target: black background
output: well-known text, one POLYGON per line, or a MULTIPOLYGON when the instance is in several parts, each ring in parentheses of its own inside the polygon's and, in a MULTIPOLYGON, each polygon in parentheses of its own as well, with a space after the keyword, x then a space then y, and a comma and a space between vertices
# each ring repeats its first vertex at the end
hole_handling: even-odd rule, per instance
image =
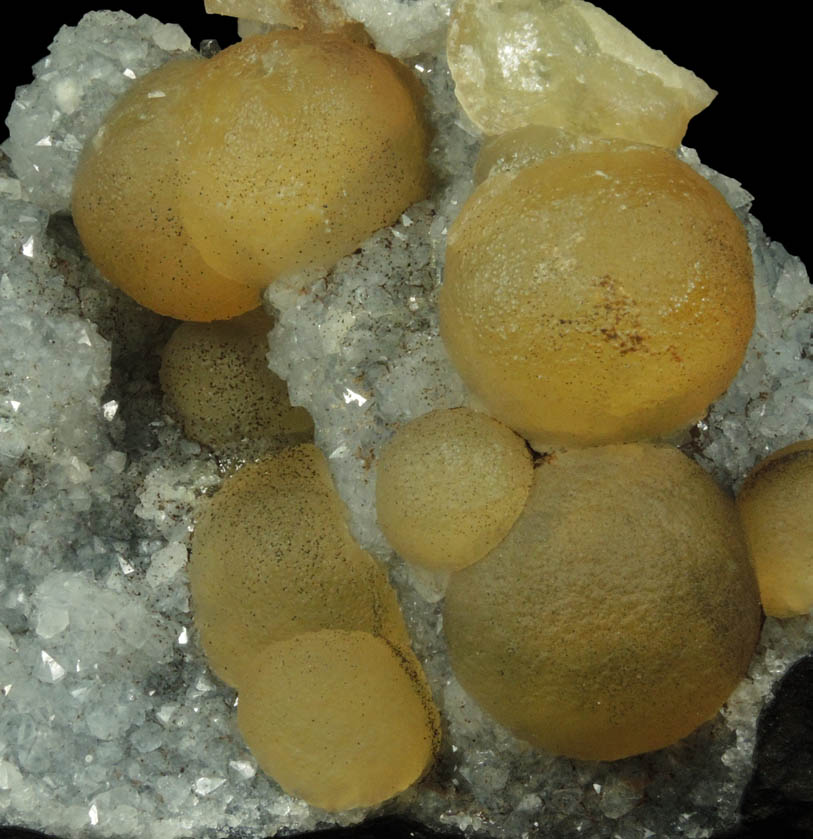
MULTIPOLYGON (((712 105, 692 121, 685 143, 698 149, 703 162, 738 180, 756 197, 753 212, 763 222, 767 234, 808 263, 813 255, 808 230, 810 213, 801 205, 810 186, 808 129, 804 128, 810 108, 810 72, 805 58, 810 49, 803 4, 783 2, 748 6, 744 3, 686 0, 678 4, 605 1, 600 4, 651 46, 664 51, 675 62, 693 70, 719 93, 712 105)), ((62 23, 74 25, 85 11, 106 6, 81 3, 39 4, 28 14, 25 2, 20 6, 22 22, 16 29, 4 24, 5 45, 1 51, 3 98, 10 105, 15 87, 30 81, 30 65, 46 54, 47 46, 62 23)), ((197 47, 201 39, 214 36, 224 46, 236 40, 236 24, 230 19, 204 13, 203 0, 149 1, 121 3, 119 7, 136 16, 147 12, 163 21, 181 23, 197 47)))
MULTIPOLYGON (((810 107, 807 27, 803 21, 804 4, 781 3, 754 5, 751 12, 741 3, 687 0, 679 4, 606 2, 599 4, 654 48, 662 49, 672 60, 693 70, 720 93, 710 107, 692 121, 685 143, 696 148, 705 163, 738 180, 757 198, 752 211, 764 224, 766 232, 808 263, 813 255, 808 228, 810 213, 804 205, 810 185, 806 121, 810 107)), ((796 666, 783 684, 778 700, 761 718, 758 768, 743 803, 744 824, 732 834, 742 838, 774 835, 789 839, 813 836, 813 660, 807 659, 796 666)), ((20 23, 15 27, 4 21, 4 46, 0 51, 3 110, 6 114, 16 86, 31 81, 30 65, 46 54, 48 45, 61 24, 74 25, 84 12, 104 5, 57 3, 19 6, 20 23)), ((197 47, 203 38, 217 38, 223 47, 236 40, 236 25, 231 19, 205 15, 202 0, 154 2, 126 2, 117 7, 137 16, 146 12, 163 21, 181 23, 197 47)), ((360 839, 422 837, 429 835, 418 826, 389 821, 338 833, 360 839)), ((21 835, 13 828, 0 828, 0 836, 21 835)), ((3 8, 8 16, 15 8, 3 8)))

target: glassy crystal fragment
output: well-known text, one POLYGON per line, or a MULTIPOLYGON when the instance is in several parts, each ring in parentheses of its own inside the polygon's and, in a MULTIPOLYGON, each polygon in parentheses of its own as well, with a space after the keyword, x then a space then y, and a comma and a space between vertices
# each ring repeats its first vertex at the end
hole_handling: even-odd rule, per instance
POLYGON ((351 22, 339 6, 330 0, 322 0, 314 3, 307 0, 205 0, 206 12, 240 18, 263 23, 299 28, 310 27, 332 30, 351 22))
POLYGON ((716 94, 692 72, 674 64, 662 52, 651 49, 611 16, 585 0, 507 0, 496 4, 490 0, 459 0, 452 14, 447 40, 448 59, 459 101, 473 122, 488 134, 498 134, 531 124, 558 126, 577 133, 622 138, 673 148, 680 144, 690 118, 705 108, 716 94))

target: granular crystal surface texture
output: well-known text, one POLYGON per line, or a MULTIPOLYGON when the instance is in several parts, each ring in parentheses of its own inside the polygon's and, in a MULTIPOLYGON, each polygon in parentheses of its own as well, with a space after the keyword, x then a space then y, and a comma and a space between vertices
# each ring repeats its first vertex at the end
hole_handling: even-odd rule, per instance
MULTIPOLYGON (((443 51, 450 3, 446 0, 343 0, 342 7, 366 25, 380 49, 404 57, 426 88, 426 110, 434 138, 428 155, 436 177, 426 198, 375 234, 299 294, 272 285, 264 299, 277 313, 268 356, 296 402, 307 409, 357 540, 382 563, 396 588, 415 653, 434 692, 445 736, 426 778, 384 807, 329 814, 284 791, 261 770, 237 729, 236 694, 210 671, 190 609, 186 559, 200 503, 221 485, 227 465, 218 454, 187 438, 165 409, 159 378, 161 351, 178 324, 148 311, 103 280, 85 256, 66 212, 80 147, 96 132, 116 95, 190 43, 178 28, 117 13, 94 13, 62 31, 31 84, 20 88, 10 116, 12 172, 0 155, 0 481, 0 823, 37 828, 70 839, 92 836, 167 839, 195 836, 263 837, 357 823, 365 817, 397 812, 437 829, 509 839, 540 834, 552 838, 706 837, 733 824, 752 765, 757 715, 785 670, 813 647, 811 618, 766 619, 750 670, 716 717, 674 747, 613 763, 570 760, 528 747, 483 711, 452 675, 442 632, 443 579, 400 561, 375 523, 376 461, 398 426, 433 410, 459 407, 470 399, 439 338, 437 302, 449 228, 471 190, 480 136, 458 104, 443 51)), ((735 180, 706 168, 692 149, 680 148, 679 157, 718 189, 746 227, 755 267, 756 323, 743 365, 728 389, 680 442, 726 489, 736 489, 757 460, 813 433, 811 375, 813 303, 806 269, 749 214, 751 197, 735 180)))
POLYGON ((664 150, 633 150, 556 155, 535 166, 490 177, 473 193, 449 233, 445 278, 439 301, 441 335, 464 381, 495 416, 528 439, 538 451, 555 444, 585 445, 646 439, 668 434, 702 417, 711 402, 725 390, 742 362, 754 321, 752 261, 743 226, 714 187, 664 150))
POLYGON ((85 15, 76 27, 65 26, 57 33, 47 56, 34 66, 34 83, 19 88, 6 120, 11 138, 2 145, 26 197, 51 212, 69 210, 73 177, 82 149, 98 128, 105 113, 135 80, 164 63, 172 56, 193 54, 190 39, 178 25, 162 23, 147 15, 136 18, 119 11, 99 11, 85 15), (102 30, 108 34, 103 40, 97 37, 102 30))

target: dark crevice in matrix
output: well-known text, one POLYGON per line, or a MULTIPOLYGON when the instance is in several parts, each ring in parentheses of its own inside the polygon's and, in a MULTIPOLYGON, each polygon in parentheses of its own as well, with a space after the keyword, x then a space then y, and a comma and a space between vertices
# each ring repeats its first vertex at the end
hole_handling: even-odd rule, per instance
POLYGON ((53 215, 47 230, 56 247, 57 267, 74 289, 80 304, 80 314, 95 323, 100 333, 111 345, 111 378, 102 398, 102 404, 115 414, 109 423, 110 437, 115 447, 133 459, 158 447, 157 430, 163 418, 163 398, 158 377, 161 362, 160 353, 178 323, 173 319, 158 315, 140 306, 106 281, 85 257, 79 238, 71 219, 64 215, 53 215))

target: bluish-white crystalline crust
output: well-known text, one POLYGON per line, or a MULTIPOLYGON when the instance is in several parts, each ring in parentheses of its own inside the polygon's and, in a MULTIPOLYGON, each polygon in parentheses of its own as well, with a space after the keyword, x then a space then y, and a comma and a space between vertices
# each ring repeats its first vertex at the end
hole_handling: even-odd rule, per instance
POLYGON ((86 140, 95 133, 102 115, 134 80, 161 65, 171 56, 192 51, 191 41, 179 26, 161 23, 148 15, 135 18, 123 12, 101 11, 87 14, 76 27, 63 26, 50 48, 50 54, 34 66, 34 83, 20 88, 6 120, 10 136, 1 149, 11 158, 14 171, 22 186, 24 196, 51 212, 69 210, 72 180, 78 159, 86 140), (104 41, 98 37, 101 31, 107 32, 104 41))
POLYGON ((446 27, 454 0, 411 0, 407 2, 400 0, 338 0, 338 4, 350 18, 361 21, 374 40, 379 50, 401 57, 410 57, 426 51, 440 52, 444 47, 446 27))
MULTIPOLYGON (((10 151, 16 176, 0 164, 0 521, 0 824, 26 825, 67 837, 97 835, 164 839, 232 833, 253 837, 360 821, 364 811, 329 818, 284 793, 258 769, 235 729, 234 694, 209 675, 192 625, 184 569, 195 506, 221 479, 213 454, 184 439, 163 411, 157 380, 158 355, 174 324, 147 312, 106 284, 82 255, 69 221, 47 212, 66 209, 76 155, 66 137, 91 134, 130 69, 144 71, 187 43, 177 29, 115 13, 100 13, 62 31, 50 59, 62 68, 98 68, 98 74, 71 112, 53 115, 72 70, 56 75, 41 61, 36 82, 18 92, 10 151), (36 145, 46 135, 61 141, 36 145)), ((749 772, 756 717, 778 676, 813 645, 813 622, 806 617, 782 622, 768 618, 750 673, 715 720, 676 747, 613 765, 560 760, 529 749, 483 715, 449 671, 441 633, 442 580, 411 571, 388 551, 376 526, 373 505, 376 455, 397 424, 437 407, 461 404, 466 396, 439 342, 434 304, 440 282, 446 230, 469 192, 478 140, 455 100, 442 56, 425 54, 409 60, 427 85, 436 138, 431 152, 439 183, 428 200, 408 209, 393 227, 379 232, 303 295, 270 290, 266 301, 280 312, 269 355, 272 368, 287 376, 292 397, 310 410, 358 538, 387 563, 444 718, 447 734, 438 766, 429 782, 384 807, 437 826, 484 831, 494 837, 702 837, 731 822, 749 772)), ((719 187, 746 223, 757 267, 757 326, 742 370, 727 393, 687 438, 684 448, 727 485, 735 484, 762 453, 811 435, 813 300, 803 265, 766 236, 748 212, 750 197, 736 182, 704 168, 690 149, 680 154, 719 187)), ((378 24, 401 55, 418 54, 407 26, 399 42, 399 3, 387 1, 395 25, 378 24)), ((443 14, 443 1, 421 0, 419 4, 443 14)))

